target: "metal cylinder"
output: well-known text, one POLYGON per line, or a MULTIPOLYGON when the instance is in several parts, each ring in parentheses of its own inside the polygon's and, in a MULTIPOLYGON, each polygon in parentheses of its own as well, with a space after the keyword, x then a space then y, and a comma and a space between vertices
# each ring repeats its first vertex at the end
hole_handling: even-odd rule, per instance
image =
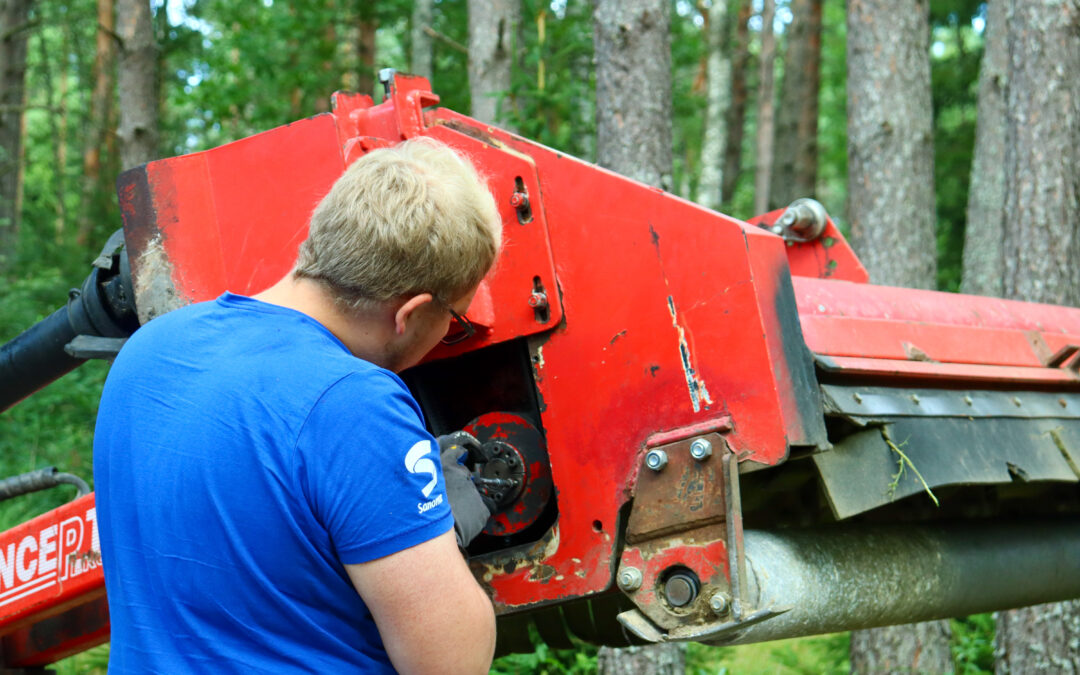
POLYGON ((900 525, 893 527, 850 527, 782 532, 745 531, 744 538, 747 567, 747 597, 756 609, 791 607, 786 613, 747 627, 723 644, 741 644, 839 631, 938 619, 1080 597, 1080 521, 1073 519, 943 525, 900 525))

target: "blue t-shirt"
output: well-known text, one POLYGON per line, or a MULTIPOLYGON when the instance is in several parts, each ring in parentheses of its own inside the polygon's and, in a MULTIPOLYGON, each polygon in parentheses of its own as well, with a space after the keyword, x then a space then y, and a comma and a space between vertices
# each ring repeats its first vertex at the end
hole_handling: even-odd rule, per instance
POLYGON ((182 308, 151 321, 132 336, 111 368, 101 401, 94 442, 94 468, 100 538, 112 626, 110 672, 275 672, 393 672, 373 619, 342 565, 370 561, 427 541, 453 528, 453 520, 445 494, 437 445, 424 426, 419 406, 397 375, 351 355, 343 344, 315 320, 299 312, 228 293, 216 300, 182 308))

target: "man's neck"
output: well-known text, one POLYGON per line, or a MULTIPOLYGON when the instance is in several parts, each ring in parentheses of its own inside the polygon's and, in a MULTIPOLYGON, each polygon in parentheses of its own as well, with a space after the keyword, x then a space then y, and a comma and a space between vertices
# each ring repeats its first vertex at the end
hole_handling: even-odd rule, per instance
POLYGON ((291 273, 269 288, 253 297, 260 301, 292 309, 307 315, 321 324, 336 337, 356 356, 387 368, 385 350, 393 325, 392 319, 381 316, 381 310, 359 310, 348 312, 341 308, 326 289, 314 280, 296 277, 291 273))

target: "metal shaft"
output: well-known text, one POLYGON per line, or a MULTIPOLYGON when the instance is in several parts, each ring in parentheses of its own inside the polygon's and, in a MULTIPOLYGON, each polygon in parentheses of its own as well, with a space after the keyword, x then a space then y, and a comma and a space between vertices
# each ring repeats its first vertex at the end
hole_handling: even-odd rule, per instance
POLYGON ((746 531, 744 537, 748 574, 749 603, 756 608, 792 608, 784 614, 746 628, 737 635, 721 641, 725 644, 738 644, 951 617, 1080 597, 1080 520, 1042 520, 1021 522, 882 527, 853 527, 783 532, 746 531))

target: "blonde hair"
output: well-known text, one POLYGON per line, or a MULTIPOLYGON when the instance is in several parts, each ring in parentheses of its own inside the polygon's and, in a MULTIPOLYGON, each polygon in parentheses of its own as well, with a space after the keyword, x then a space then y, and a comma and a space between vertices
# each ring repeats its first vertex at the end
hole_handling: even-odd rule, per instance
POLYGON ((319 281, 334 294, 339 304, 352 309, 369 308, 408 294, 429 292, 449 304, 477 285, 494 263, 501 243, 502 223, 489 190, 470 162, 442 143, 421 136, 391 147, 371 151, 353 163, 337 181, 316 208, 310 220, 308 237, 300 246, 295 276, 319 281))

